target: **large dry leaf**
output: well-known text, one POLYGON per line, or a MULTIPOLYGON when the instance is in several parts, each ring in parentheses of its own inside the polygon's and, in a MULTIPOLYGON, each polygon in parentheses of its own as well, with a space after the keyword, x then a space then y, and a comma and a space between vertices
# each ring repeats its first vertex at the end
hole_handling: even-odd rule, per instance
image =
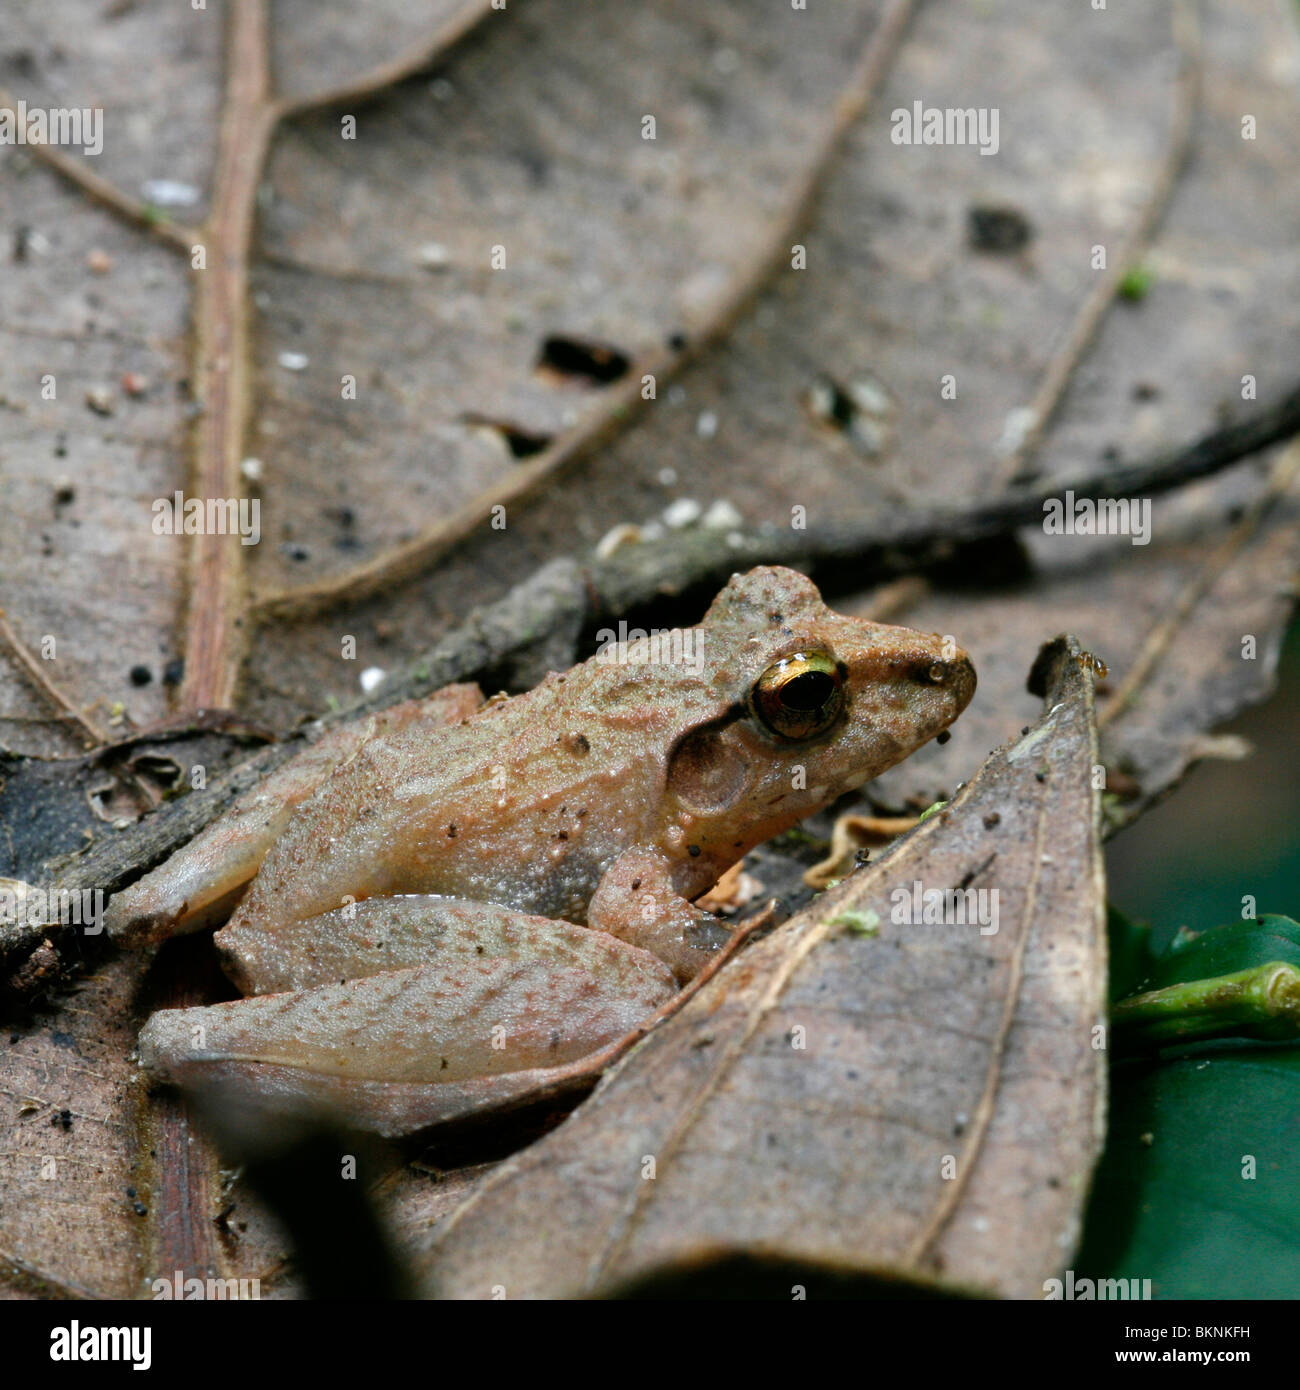
MULTIPOLYGON (((1102 243, 1116 263, 1179 148, 1180 69, 1169 7, 1075 8, 929 6, 919 11, 867 118, 852 129, 807 231, 808 270, 781 270, 725 343, 693 366, 575 478, 511 513, 504 532, 481 527, 425 584, 294 627, 253 655, 251 698, 273 720, 311 708, 320 687, 345 689, 335 653, 340 633, 354 632, 382 666, 410 657, 426 643, 430 623, 456 623, 466 596, 492 597, 550 553, 579 551, 622 522, 646 522, 679 496, 731 502, 748 522, 788 526, 791 506, 806 507, 809 524, 897 514, 910 505, 983 498, 1009 474, 1018 413, 1033 402, 1098 284, 1090 249, 1102 243), (1001 109, 999 156, 985 159, 968 146, 899 147, 890 142, 891 112, 945 92, 1001 109), (842 385, 878 381, 895 403, 891 434, 879 459, 810 416, 804 396, 824 375, 842 385), (1035 230, 1027 250, 1013 257, 982 253, 967 245, 967 212, 987 203, 1020 209, 1035 230), (940 377, 956 374, 957 400, 940 400, 940 377)), ((1291 597, 1287 580, 1297 554, 1297 504, 1289 498, 1264 522, 1243 522, 1243 545, 1221 565, 1214 548, 1263 486, 1271 457, 1153 504, 1152 542, 1026 533, 1031 573, 1010 544, 941 575, 934 596, 901 610, 895 620, 955 634, 975 653, 982 689, 948 745, 908 760, 872 790, 884 808, 921 808, 953 785, 1033 713, 1019 676, 1046 634, 1067 626, 1108 661, 1116 689, 1155 644, 1170 638, 1168 658, 1140 681, 1135 702, 1106 726, 1106 762, 1129 773, 1127 815, 1161 795, 1202 749, 1204 731, 1267 693, 1291 597), (1207 587, 1169 634, 1161 627, 1198 582, 1207 587), (1240 638, 1255 635, 1259 657, 1243 661, 1240 638)), ((1189 441, 1221 420, 1259 408, 1240 399, 1242 375, 1256 375, 1261 402, 1284 387, 1300 301, 1300 255, 1293 234, 1300 192, 1288 172, 1299 157, 1294 19, 1274 0, 1203 6, 1200 96, 1190 134, 1191 155, 1149 254, 1154 280, 1144 300, 1111 308, 1034 462, 1047 477, 1098 467, 1110 450, 1131 458, 1189 441), (1257 115, 1257 139, 1241 140, 1241 113, 1257 115)), ((837 588, 852 592, 852 573, 838 573, 837 588)))
MULTIPOLYGON (((248 288, 252 318, 251 422, 240 453, 260 459, 263 541, 238 553, 264 589, 331 575, 390 547, 518 467, 509 439, 535 441, 563 433, 600 404, 587 375, 542 370, 543 345, 554 337, 610 346, 634 362, 662 352, 669 337, 693 339, 760 264, 831 123, 836 101, 876 27, 875 5, 832 7, 776 25, 753 25, 741 0, 685 12, 677 5, 606 5, 537 0, 504 11, 444 1, 424 6, 421 27, 435 33, 461 10, 490 16, 444 71, 399 85, 383 103, 292 116, 283 126, 259 195, 259 251, 248 288), (642 140, 642 115, 658 113, 657 140, 642 140), (347 115, 357 118, 356 139, 342 138, 347 115), (504 247, 505 270, 491 268, 495 246, 504 247), (356 399, 344 399, 343 378, 356 380, 356 399)), ((152 532, 151 501, 197 490, 182 464, 197 386, 184 346, 188 256, 123 227, 21 151, 1 147, 11 219, 27 228, 25 258, 1 284, 0 319, 15 336, 0 387, 19 428, 11 438, 9 510, 46 533, 38 547, 5 530, 3 601, 31 646, 47 633, 59 637, 58 681, 76 705, 122 701, 139 724, 166 713, 161 671, 179 652, 187 544, 152 532), (115 415, 108 423, 87 408, 87 391, 109 388, 115 415), (142 401, 119 389, 127 371, 150 383, 142 401), (97 248, 113 258, 109 274, 91 274, 87 256, 97 248), (151 668, 155 683, 139 690, 127 682, 133 664, 151 668), (43 374, 56 376, 57 400, 38 399, 43 374), (73 480, 75 498, 56 502, 57 476, 73 480)), ((106 152, 91 170, 135 196, 163 177, 204 195, 170 214, 196 224, 207 210, 219 80, 208 71, 183 102, 161 84, 147 116, 119 107, 146 28, 160 79, 218 59, 221 18, 175 8, 161 26, 142 12, 107 25, 30 6, 0 78, 33 106, 82 93, 106 105, 106 152)), ((368 10, 362 51, 351 52, 341 12, 310 23, 290 10, 272 25, 276 81, 298 101, 320 48, 352 54, 351 74, 383 63, 414 25, 368 10)), ((21 679, 0 686, 9 746, 43 751, 64 746, 31 721, 42 708, 21 679)))
POLYGON ((500 1168, 417 1255, 431 1293, 446 1297, 564 1297, 605 1292, 666 1265, 680 1269, 723 1254, 748 1253, 1018 1297, 1037 1297, 1076 1247, 1083 1200, 1101 1141, 1104 1092, 1105 916, 1090 670, 1075 648, 1054 647, 1046 714, 1026 735, 994 756, 958 798, 870 869, 855 875, 740 958, 611 1072, 588 1103, 553 1134, 500 1168), (963 925, 898 921, 900 897, 971 889, 989 895, 978 920, 971 896, 963 925))

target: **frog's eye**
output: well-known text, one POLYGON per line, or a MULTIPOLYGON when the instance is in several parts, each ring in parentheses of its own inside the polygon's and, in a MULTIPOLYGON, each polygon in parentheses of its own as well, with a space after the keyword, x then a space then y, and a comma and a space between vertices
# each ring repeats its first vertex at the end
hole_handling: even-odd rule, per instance
POLYGON ((765 671, 751 690, 751 704, 755 715, 762 725, 774 734, 789 740, 809 739, 824 733, 837 719, 844 707, 843 670, 832 655, 824 650, 796 654, 775 663, 765 671))

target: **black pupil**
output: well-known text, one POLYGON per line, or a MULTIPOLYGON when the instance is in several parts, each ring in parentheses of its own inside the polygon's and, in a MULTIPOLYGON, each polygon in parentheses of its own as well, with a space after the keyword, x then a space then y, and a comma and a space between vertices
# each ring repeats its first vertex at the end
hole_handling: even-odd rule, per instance
POLYGON ((836 684, 831 676, 823 672, 810 671, 793 678, 782 685, 780 693, 782 704, 789 709, 803 711, 817 710, 832 696, 836 684))

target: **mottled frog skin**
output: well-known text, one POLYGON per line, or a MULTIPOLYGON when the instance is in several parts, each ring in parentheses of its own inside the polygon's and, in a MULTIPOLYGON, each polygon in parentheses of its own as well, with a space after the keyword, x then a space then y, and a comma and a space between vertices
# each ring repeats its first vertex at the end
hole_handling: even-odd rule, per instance
POLYGON ((699 624, 659 651, 618 644, 523 695, 483 702, 475 686, 457 686, 335 730, 243 798, 200 836, 109 904, 108 929, 122 944, 143 945, 232 916, 214 939, 246 1000, 154 1014, 141 1034, 141 1059, 150 1070, 195 1085, 210 1080, 293 1109, 326 1104, 348 1122, 399 1134, 469 1109, 482 1097, 522 1094, 541 1077, 615 1041, 670 999, 728 937, 723 923, 691 904, 748 850, 895 764, 946 728, 968 704, 976 683, 970 660, 950 639, 839 615, 827 608, 809 579, 780 567, 733 576, 699 624))

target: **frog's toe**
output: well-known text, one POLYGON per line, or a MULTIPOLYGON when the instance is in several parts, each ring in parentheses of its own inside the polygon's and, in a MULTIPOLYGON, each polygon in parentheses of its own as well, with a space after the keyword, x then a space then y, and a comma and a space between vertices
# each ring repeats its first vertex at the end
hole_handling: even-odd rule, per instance
POLYGON ((104 925, 111 938, 121 947, 136 948, 159 943, 173 936, 197 931, 226 919, 245 891, 247 881, 238 881, 229 887, 221 883, 203 882, 187 871, 174 872, 169 862, 113 896, 105 910, 104 925))

